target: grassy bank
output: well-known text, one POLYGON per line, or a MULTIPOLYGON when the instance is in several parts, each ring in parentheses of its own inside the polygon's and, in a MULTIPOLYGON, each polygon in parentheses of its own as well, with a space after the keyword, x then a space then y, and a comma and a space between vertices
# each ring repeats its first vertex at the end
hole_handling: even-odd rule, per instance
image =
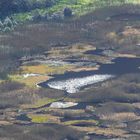
POLYGON ((103 1, 95 0, 59 0, 57 3, 52 6, 48 8, 40 8, 32 10, 29 12, 14 14, 13 17, 18 21, 23 22, 28 21, 32 21, 33 17, 36 14, 34 13, 38 13, 42 16, 45 16, 47 14, 51 15, 55 13, 62 12, 63 12, 64 8, 67 7, 71 8, 75 16, 79 16, 84 15, 97 9, 100 8, 111 6, 117 6, 127 4, 140 4, 140 1, 138 0, 101 0, 103 1))

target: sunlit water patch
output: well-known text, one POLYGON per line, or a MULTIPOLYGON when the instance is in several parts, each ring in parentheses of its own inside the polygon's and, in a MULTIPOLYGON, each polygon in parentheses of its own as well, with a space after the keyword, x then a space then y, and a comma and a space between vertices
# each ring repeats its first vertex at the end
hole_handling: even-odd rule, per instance
MULTIPOLYGON (((108 64, 100 64, 100 68, 99 69, 95 71, 95 70, 86 71, 72 72, 72 71, 57 75, 53 75, 54 78, 53 78, 50 80, 44 82, 38 83, 38 86, 41 87, 45 88, 49 87, 55 89, 63 90, 69 93, 75 93, 84 88, 90 85, 100 82, 102 82, 115 76, 117 77, 123 75, 123 74, 136 73, 140 73, 140 58, 117 58, 111 61, 114 63, 108 64)), ((75 63, 75 61, 70 62, 73 63, 75 63)), ((84 62, 82 61, 81 61, 82 63, 84 62)))
POLYGON ((77 104, 79 103, 67 102, 53 102, 50 106, 50 108, 67 108, 71 107, 79 105, 77 104))
POLYGON ((80 88, 93 84, 104 81, 113 77, 114 77, 113 75, 109 75, 107 74, 103 75, 99 75, 95 74, 95 75, 83 77, 81 78, 73 78, 65 80, 55 81, 48 82, 47 85, 51 88, 56 89, 63 90, 69 93, 75 93, 79 91, 80 89, 80 88))

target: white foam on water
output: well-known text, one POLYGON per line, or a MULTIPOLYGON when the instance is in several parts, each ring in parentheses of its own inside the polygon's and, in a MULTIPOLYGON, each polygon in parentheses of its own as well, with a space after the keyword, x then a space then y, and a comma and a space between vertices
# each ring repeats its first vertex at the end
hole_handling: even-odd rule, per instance
POLYGON ((85 86, 93 84, 104 81, 113 77, 115 76, 107 74, 101 75, 99 75, 95 74, 97 75, 88 76, 80 78, 73 78, 65 80, 57 81, 53 81, 48 83, 48 86, 51 88, 56 89, 63 90, 69 93, 75 93, 79 91, 80 89, 81 88, 85 86))

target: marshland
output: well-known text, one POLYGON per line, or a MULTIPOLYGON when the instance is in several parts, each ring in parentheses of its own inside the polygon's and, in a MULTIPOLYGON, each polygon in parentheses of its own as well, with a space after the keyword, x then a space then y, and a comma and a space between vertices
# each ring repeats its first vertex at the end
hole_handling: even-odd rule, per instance
POLYGON ((140 134, 140 42, 140 4, 139 0, 104 0, 100 1, 96 0, 41 0, 13 0, 11 1, 5 0, 0 1, 0 140, 93 140, 139 140, 140 134))

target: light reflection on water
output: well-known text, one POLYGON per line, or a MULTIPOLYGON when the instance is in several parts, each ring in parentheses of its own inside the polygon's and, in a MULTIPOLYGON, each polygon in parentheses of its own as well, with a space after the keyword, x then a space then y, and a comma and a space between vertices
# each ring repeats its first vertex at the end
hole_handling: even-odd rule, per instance
POLYGON ((117 58, 112 61, 114 63, 110 64, 101 64, 99 70, 95 71, 88 71, 72 72, 68 72, 64 74, 58 75, 53 75, 54 78, 50 80, 39 84, 39 86, 44 87, 48 87, 56 89, 63 90, 69 93, 75 93, 85 86, 94 84, 100 82, 102 82, 111 78, 115 76, 113 75, 118 76, 123 74, 134 73, 139 73, 140 71, 139 67, 140 65, 140 59, 138 58, 117 58))
POLYGON ((89 76, 80 78, 76 78, 70 79, 59 81, 53 81, 48 83, 48 86, 51 88, 57 89, 64 90, 69 93, 75 93, 79 91, 80 89, 81 88, 85 86, 93 84, 104 81, 113 77, 113 75, 91 75, 93 76, 89 76))

